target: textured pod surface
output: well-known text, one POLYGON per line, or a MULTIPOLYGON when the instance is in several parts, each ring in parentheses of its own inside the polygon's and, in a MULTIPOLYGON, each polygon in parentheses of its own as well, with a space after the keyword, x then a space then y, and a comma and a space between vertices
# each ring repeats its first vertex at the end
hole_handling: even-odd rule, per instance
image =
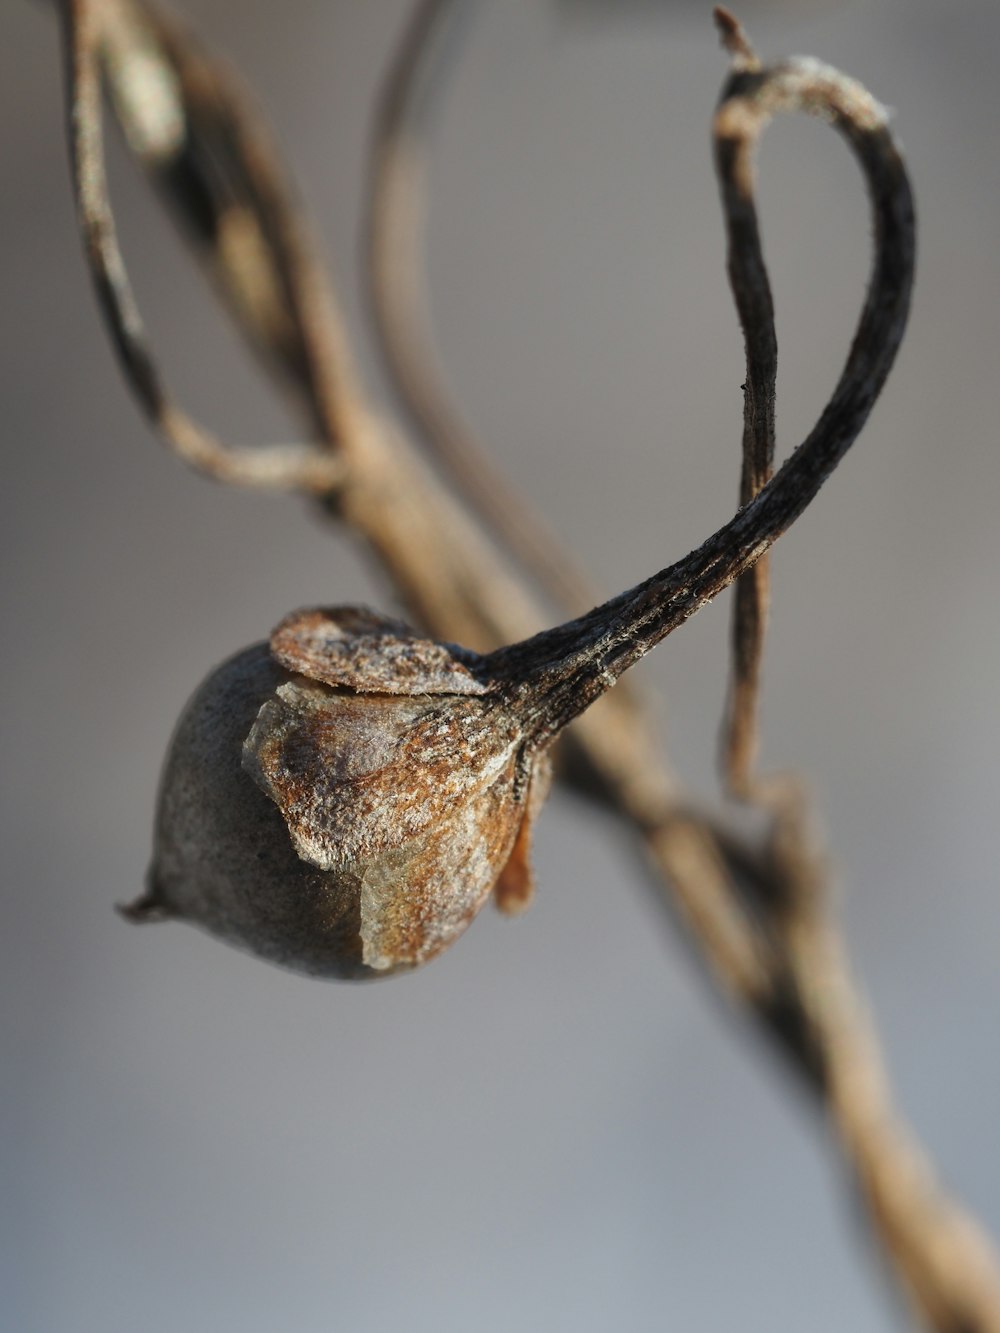
POLYGON ((163 773, 148 894, 128 912, 135 918, 181 917, 261 956, 308 973, 334 977, 361 977, 408 969, 433 957, 462 933, 494 888, 503 911, 521 911, 532 892, 529 853, 531 824, 549 786, 548 758, 523 759, 523 735, 509 708, 471 675, 455 649, 416 639, 408 629, 356 608, 304 612, 281 623, 270 645, 257 644, 221 665, 192 697, 178 725, 163 773), (423 691, 403 694, 404 682, 423 691))

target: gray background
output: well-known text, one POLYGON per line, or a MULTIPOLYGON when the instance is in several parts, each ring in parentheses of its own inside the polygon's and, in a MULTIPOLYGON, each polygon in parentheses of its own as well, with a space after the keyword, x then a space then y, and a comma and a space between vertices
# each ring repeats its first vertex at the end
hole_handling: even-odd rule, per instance
MULTIPOLYGON (((118 380, 77 249, 62 144, 56 27, 45 6, 6 0, 0 10, 4 457, 2 1042, 0 1268, 4 1328, 29 1333, 411 1330, 882 1330, 899 1324, 816 1118, 765 1047, 714 1000, 653 901, 623 835, 606 819, 557 794, 540 825, 537 906, 513 925, 487 910, 459 947, 416 976, 370 988, 320 984, 267 967, 180 925, 133 932, 110 909, 141 885, 159 761, 182 701, 209 667, 301 603, 368 599, 392 607, 348 538, 321 528, 298 502, 227 492, 186 472, 153 442, 118 380)), ((899 1098, 950 1183, 1000 1233, 1000 987, 996 836, 1000 452, 996 448, 1000 182, 995 135, 1000 7, 994 2, 760 3, 742 9, 764 54, 806 51, 848 69, 895 109, 921 207, 920 277, 910 338, 865 438, 776 556, 776 611, 766 679, 766 760, 810 774, 836 855, 840 912, 884 1037, 899 1098)), ((742 349, 726 291, 707 126, 724 67, 705 5, 514 0, 480 7, 436 130, 430 256, 437 338, 466 412, 610 592, 682 554, 731 512, 737 481, 742 349)), ((371 94, 405 8, 399 2, 187 0, 186 13, 251 75, 303 182, 360 344, 367 338, 357 272, 360 173, 371 94)), ((763 216, 780 320, 779 441, 798 440, 835 380, 868 266, 866 203, 850 156, 822 126, 792 121, 775 126, 762 152, 763 216)), ((116 151, 112 179, 140 297, 175 387, 191 409, 235 438, 286 438, 290 428, 236 345, 135 174, 116 151)), ((725 608, 707 610, 643 665, 676 760, 696 792, 708 795, 724 673, 725 608)))

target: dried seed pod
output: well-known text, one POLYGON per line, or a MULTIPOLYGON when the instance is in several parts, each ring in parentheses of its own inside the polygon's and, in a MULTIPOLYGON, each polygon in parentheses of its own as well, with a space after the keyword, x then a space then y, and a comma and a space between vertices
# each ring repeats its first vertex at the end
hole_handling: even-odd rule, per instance
POLYGON ((503 910, 520 910, 532 895, 529 859, 531 825, 550 782, 545 750, 532 751, 507 690, 480 670, 483 659, 452 646, 419 639, 403 624, 351 607, 298 612, 281 623, 270 640, 241 652, 214 672, 191 699, 174 736, 162 781, 149 892, 126 912, 134 920, 181 917, 269 959, 318 975, 349 977, 382 975, 416 966, 437 954, 462 932, 494 889, 503 910))

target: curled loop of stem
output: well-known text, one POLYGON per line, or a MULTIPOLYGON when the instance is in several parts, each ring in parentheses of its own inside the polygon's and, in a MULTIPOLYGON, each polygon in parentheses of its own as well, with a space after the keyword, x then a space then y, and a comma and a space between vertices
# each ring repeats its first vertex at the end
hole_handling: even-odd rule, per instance
MULTIPOLYGON (((727 270, 745 343, 746 369, 741 473, 739 499, 741 507, 749 504, 772 477, 775 442, 775 408, 777 349, 773 302, 752 196, 746 196, 720 162, 719 171, 728 246, 727 270)), ((754 784, 753 772, 758 746, 758 714, 761 668, 770 594, 769 559, 767 553, 736 579, 732 609, 730 685, 722 731, 721 757, 723 777, 733 795, 749 796, 754 784)), ((760 64, 743 29, 726 10, 714 11, 724 44, 730 51, 733 72, 760 71, 760 64)), ((717 152, 723 141, 716 139, 717 152)))
POLYGON ((343 482, 346 463, 326 445, 280 444, 259 447, 228 444, 190 417, 170 398, 151 351, 121 251, 107 189, 101 103, 102 80, 108 82, 131 148, 186 213, 190 232, 211 237, 211 252, 221 258, 217 275, 244 331, 305 393, 317 425, 322 429, 336 416, 331 380, 336 378, 336 349, 326 346, 319 293, 309 295, 304 244, 290 229, 291 210, 283 196, 277 170, 258 135, 256 156, 239 151, 244 111, 218 69, 199 67, 193 46, 172 40, 176 33, 165 21, 125 0, 61 0, 59 7, 65 33, 71 163, 84 249, 100 302, 128 382, 151 422, 186 463, 216 480, 249 487, 328 494, 343 482), (213 178, 211 146, 199 142, 198 129, 209 123, 229 140, 229 178, 213 178), (188 114, 198 93, 213 104, 197 118, 188 114))

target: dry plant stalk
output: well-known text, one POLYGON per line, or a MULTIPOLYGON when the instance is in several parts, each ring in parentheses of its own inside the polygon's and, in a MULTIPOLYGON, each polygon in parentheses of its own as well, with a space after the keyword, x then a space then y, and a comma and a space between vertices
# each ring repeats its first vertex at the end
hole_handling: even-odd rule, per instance
POLYGON ((301 493, 362 535, 416 624, 434 639, 469 644, 495 688, 528 718, 540 745, 571 723, 556 752, 558 777, 597 798, 636 831, 665 901, 697 945, 712 978, 736 1005, 756 1018, 817 1099, 856 1182, 874 1233, 918 1324, 942 1333, 1000 1333, 1000 1278, 990 1244, 973 1221, 945 1196, 892 1105, 874 1032, 855 987, 829 903, 829 870, 799 788, 761 780, 755 769, 757 696, 768 598, 766 550, 801 512, 857 436, 887 376, 904 331, 914 259, 913 214, 906 174, 880 107, 856 82, 815 61, 800 58, 762 67, 736 20, 719 8, 715 18, 732 63, 714 123, 715 155, 729 244, 729 271, 747 354, 740 509, 731 521, 681 561, 593 611, 578 614, 597 600, 522 503, 500 482, 451 404, 429 351, 420 299, 418 245, 423 139, 419 100, 433 90, 430 55, 457 6, 450 0, 419 2, 379 102, 369 195, 368 234, 372 297, 383 348, 413 426, 448 469, 467 502, 462 507, 433 479, 412 447, 368 396, 351 361, 349 342, 271 139, 235 78, 175 21, 143 0, 57 0, 65 36, 73 172, 86 255, 129 385, 160 434, 181 459, 219 481, 301 493), (858 158, 872 202, 875 242, 873 269, 858 328, 839 384, 811 433, 772 477, 776 348, 772 303, 754 206, 753 151, 771 116, 792 109, 820 116, 836 128, 858 158), (104 177, 101 88, 107 88, 131 149, 148 171, 248 341, 298 399, 312 443, 249 449, 224 442, 189 418, 169 397, 146 341, 118 245, 104 177), (639 656, 735 580, 731 683, 721 748, 728 790, 767 815, 768 833, 759 844, 735 835, 717 815, 693 810, 653 744, 640 701, 614 682, 639 656), (518 560, 540 592, 578 617, 550 631, 544 607, 516 571, 518 560), (505 554, 483 540, 482 527, 491 529, 505 554))

